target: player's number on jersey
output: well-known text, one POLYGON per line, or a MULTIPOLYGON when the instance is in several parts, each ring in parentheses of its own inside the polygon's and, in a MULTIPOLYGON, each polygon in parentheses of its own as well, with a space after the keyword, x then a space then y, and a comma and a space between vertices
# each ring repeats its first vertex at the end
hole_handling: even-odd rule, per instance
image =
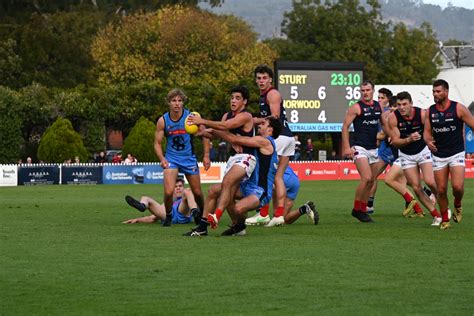
POLYGON ((318 121, 322 121, 320 122, 325 123, 327 120, 325 112, 325 110, 322 110, 318 116, 318 121))

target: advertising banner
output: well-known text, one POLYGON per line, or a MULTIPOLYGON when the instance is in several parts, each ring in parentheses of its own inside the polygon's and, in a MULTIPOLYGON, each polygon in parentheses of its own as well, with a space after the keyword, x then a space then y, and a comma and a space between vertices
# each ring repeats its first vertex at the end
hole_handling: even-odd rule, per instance
POLYGON ((205 171, 203 165, 199 164, 200 171, 200 175, 201 183, 218 183, 222 181, 224 168, 225 168, 225 164, 218 163, 213 163, 209 169, 209 170, 205 171))
POLYGON ((42 185, 59 184, 60 177, 59 174, 59 165, 20 165, 18 168, 18 185, 42 185))
POLYGON ((106 184, 163 184, 163 170, 159 164, 151 164, 147 165, 141 164, 135 165, 103 165, 103 183, 106 184))
POLYGON ((465 167, 466 165, 465 172, 465 178, 474 178, 474 160, 472 159, 466 159, 465 162, 465 167))
POLYGON ((339 163, 339 179, 344 180, 353 180, 360 179, 360 177, 355 164, 351 161, 344 161, 339 163))
POLYGON ((306 163, 290 162, 290 165, 298 177, 300 181, 319 180, 337 180, 339 177, 339 162, 308 162, 306 163))
POLYGON ((102 184, 102 166, 98 165, 75 166, 73 165, 63 165, 61 172, 61 183, 71 185, 77 184, 78 185, 89 185, 102 184))
POLYGON ((18 170, 18 169, 17 165, 0 165, 0 186, 17 186, 18 174, 17 176, 18 170))
POLYGON ((473 132, 470 128, 469 126, 465 125, 465 152, 468 153, 474 153, 474 137, 473 132))
MULTIPOLYGON (((158 164, 153 164, 151 165, 145 165, 143 171, 145 176, 144 181, 143 183, 148 184, 162 184, 163 182, 163 168, 158 164)), ((138 170, 135 171, 138 172, 138 170)))

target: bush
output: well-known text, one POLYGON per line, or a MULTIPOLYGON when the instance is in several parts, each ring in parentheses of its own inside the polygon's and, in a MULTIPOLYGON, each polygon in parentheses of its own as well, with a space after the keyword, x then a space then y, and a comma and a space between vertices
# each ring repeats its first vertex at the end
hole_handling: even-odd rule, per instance
POLYGON ((144 117, 140 117, 140 118, 130 132, 128 136, 125 140, 123 149, 122 150, 124 158, 130 153, 140 162, 157 162, 158 160, 154 150, 154 143, 155 125, 150 121, 144 117))
POLYGON ((23 139, 21 133, 21 123, 22 121, 19 113, 15 111, 17 102, 17 97, 14 91, 1 87, 0 88, 0 117, 2 118, 0 121, 0 163, 15 163, 18 161, 20 153, 20 148, 23 142, 23 139))
POLYGON ((70 121, 59 117, 46 131, 41 139, 38 151, 38 158, 45 162, 54 163, 61 163, 68 159, 72 159, 76 156, 78 156, 82 162, 86 162, 88 158, 88 153, 83 143, 81 136, 74 130, 70 121))

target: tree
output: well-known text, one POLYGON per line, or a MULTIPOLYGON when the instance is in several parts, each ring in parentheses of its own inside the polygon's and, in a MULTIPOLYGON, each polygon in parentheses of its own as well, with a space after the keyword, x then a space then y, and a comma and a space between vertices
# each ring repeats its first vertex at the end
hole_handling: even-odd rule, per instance
POLYGON ((9 83, 14 82, 21 72, 21 57, 17 55, 15 51, 16 47, 16 42, 12 39, 8 39, 0 42, 0 78, 2 78, 2 84, 6 86, 10 86, 9 83))
POLYGON ((277 41, 281 59, 336 61, 365 61, 366 76, 377 81, 383 72, 378 65, 383 62, 383 52, 388 42, 388 24, 381 22, 380 7, 376 0, 367 0, 368 10, 356 0, 343 0, 336 2, 326 1, 322 5, 320 0, 304 0, 300 1, 293 1, 293 11, 286 13, 282 26, 282 33, 287 36, 287 42, 277 41))
POLYGON ((226 97, 230 87, 240 82, 251 82, 253 68, 260 63, 272 63, 277 54, 267 45, 256 41, 256 35, 246 23, 234 17, 226 16, 217 16, 211 13, 187 7, 177 6, 164 8, 154 14, 145 13, 124 17, 118 25, 109 25, 99 33, 92 47, 92 54, 96 63, 94 70, 99 82, 104 85, 117 84, 128 85, 145 81, 152 81, 168 90, 175 87, 181 87, 187 91, 193 105, 222 112, 223 92, 226 97), (197 92, 190 95, 189 91, 197 92))
POLYGON ((81 136, 74 130, 70 121, 59 117, 46 131, 41 139, 38 150, 38 158, 45 162, 54 163, 61 163, 67 159, 71 159, 78 155, 81 161, 87 161, 89 156, 87 151, 83 144, 81 136))
POLYGON ((410 30, 403 24, 397 24, 394 28, 391 41, 392 47, 387 53, 385 58, 387 66, 387 72, 383 75, 384 83, 409 84, 431 84, 433 80, 439 72, 437 66, 442 64, 439 56, 433 61, 434 57, 438 51, 437 42, 430 25, 427 23, 423 23, 420 29, 415 28, 410 30))
POLYGON ((335 2, 326 0, 323 5, 320 0, 293 1, 293 11, 285 14, 285 18, 282 24, 282 31, 288 38, 275 40, 268 42, 279 51, 281 59, 302 60, 337 61, 361 61, 365 63, 365 74, 367 78, 376 82, 391 83, 406 83, 416 84, 426 83, 437 75, 436 62, 432 62, 436 45, 433 33, 429 25, 425 24, 419 29, 409 31, 401 25, 397 25, 392 33, 389 23, 382 22, 380 6, 376 0, 366 0, 366 6, 361 6, 359 0, 342 0, 335 2), (403 70, 393 69, 402 63, 403 70), (417 55, 406 58, 410 54, 417 55))
POLYGON ((154 162, 158 161, 157 157, 154 150, 154 145, 155 125, 150 121, 144 117, 141 117, 137 122, 130 132, 128 136, 125 140, 123 150, 122 148, 123 156, 125 156, 130 153, 140 162, 154 162))
POLYGON ((18 101, 18 97, 16 92, 0 86, 0 117, 2 118, 0 121, 0 163, 16 163, 20 157, 20 150, 23 140, 21 136, 21 118, 20 113, 16 110, 15 105, 18 101))

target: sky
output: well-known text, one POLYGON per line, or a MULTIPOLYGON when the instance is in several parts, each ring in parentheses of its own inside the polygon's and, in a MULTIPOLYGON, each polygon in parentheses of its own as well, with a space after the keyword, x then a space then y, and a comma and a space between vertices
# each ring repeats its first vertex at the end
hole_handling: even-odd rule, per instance
POLYGON ((444 8, 450 3, 455 6, 459 7, 463 7, 469 9, 474 9, 474 0, 423 0, 423 3, 427 4, 431 4, 438 5, 444 8))

